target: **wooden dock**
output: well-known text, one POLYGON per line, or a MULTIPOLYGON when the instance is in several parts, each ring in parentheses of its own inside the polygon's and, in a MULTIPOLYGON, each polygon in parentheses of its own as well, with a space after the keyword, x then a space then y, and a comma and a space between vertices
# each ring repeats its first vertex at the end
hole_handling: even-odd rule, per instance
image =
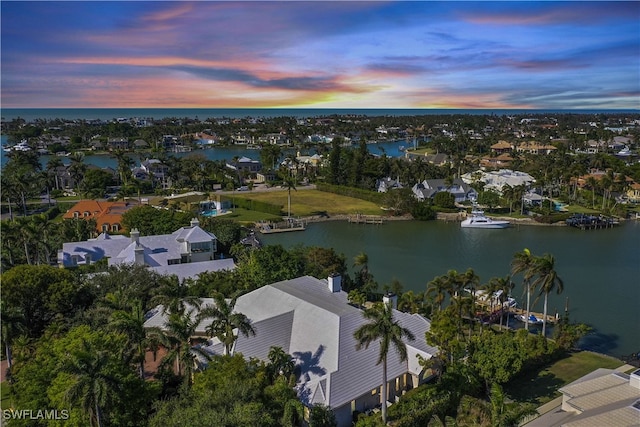
POLYGON ((384 219, 383 217, 367 215, 358 214, 348 217, 348 223, 365 224, 369 224, 380 225, 384 223, 384 219))
POLYGON ((256 228, 260 233, 265 234, 281 233, 285 232, 302 231, 306 230, 306 224, 301 220, 297 220, 292 219, 283 222, 275 223, 259 223, 256 228))

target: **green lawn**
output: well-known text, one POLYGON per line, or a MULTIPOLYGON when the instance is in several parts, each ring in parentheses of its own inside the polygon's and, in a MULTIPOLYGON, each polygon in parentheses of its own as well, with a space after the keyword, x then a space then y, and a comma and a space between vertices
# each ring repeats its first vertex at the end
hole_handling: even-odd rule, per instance
POLYGON ((281 220, 281 217, 261 212, 248 210, 240 208, 232 208, 232 213, 220 216, 219 218, 224 219, 232 219, 239 222, 244 223, 264 221, 274 221, 276 222, 281 220))
POLYGON ((533 372, 517 378, 505 386, 505 390, 512 399, 521 402, 530 402, 539 406, 561 395, 557 390, 563 386, 574 381, 598 368, 606 368, 613 369, 622 366, 623 362, 617 359, 596 353, 581 351, 570 355, 537 372, 533 372))
MULTIPOLYGON (((302 217, 325 214, 330 216, 337 215, 346 215, 359 213, 367 215, 384 215, 384 213, 377 204, 363 200, 315 190, 291 191, 291 215, 297 217, 302 217)), ((247 192, 242 194, 243 198, 262 201, 283 206, 283 212, 286 213, 287 209, 287 190, 280 191, 260 192, 247 192)))

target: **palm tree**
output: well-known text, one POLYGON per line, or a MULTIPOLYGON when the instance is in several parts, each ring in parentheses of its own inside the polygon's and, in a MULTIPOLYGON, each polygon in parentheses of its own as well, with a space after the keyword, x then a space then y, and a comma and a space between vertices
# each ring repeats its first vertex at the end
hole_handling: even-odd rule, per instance
POLYGON ((360 280, 361 281, 360 286, 364 288, 368 283, 370 279, 370 276, 368 268, 368 254, 362 252, 354 257, 354 262, 353 267, 361 267, 359 274, 360 280))
POLYGON ((246 337, 250 335, 255 335, 255 331, 249 319, 244 314, 233 311, 239 294, 234 295, 230 300, 226 300, 222 294, 216 293, 213 297, 216 305, 203 308, 198 316, 199 320, 213 318, 212 322, 206 329, 209 336, 218 338, 224 346, 224 355, 230 355, 237 338, 234 329, 246 337))
POLYGON ((199 321, 195 315, 195 307, 187 311, 180 311, 171 313, 168 318, 162 330, 158 330, 150 331, 149 338, 157 342, 167 348, 168 352, 163 360, 163 364, 175 363, 175 371, 179 377, 184 375, 185 383, 191 385, 192 375, 196 362, 196 354, 208 359, 209 357, 208 353, 196 347, 193 347, 193 341, 199 321))
POLYGON ((549 254, 544 254, 543 256, 536 259, 535 267, 534 267, 537 278, 532 285, 533 288, 540 286, 540 295, 544 294, 543 324, 542 331, 542 336, 545 337, 548 302, 548 296, 555 288, 557 295, 563 292, 563 280, 560 278, 555 270, 555 261, 553 256, 549 254))
POLYGON ((449 290, 450 285, 444 276, 437 276, 431 281, 427 284, 426 296, 432 298, 435 303, 438 304, 438 311, 442 311, 442 305, 444 301, 446 294, 449 290))
POLYGON ((4 300, 0 300, 1 331, 1 337, 5 347, 5 351, 8 369, 11 370, 13 362, 11 347, 14 339, 27 329, 24 324, 24 315, 21 310, 16 307, 10 307, 4 300))
POLYGON ((282 376, 288 379, 294 372, 295 366, 292 356, 288 354, 280 347, 276 346, 271 346, 268 355, 269 362, 268 369, 274 379, 278 376, 282 376))
POLYGON ((290 219, 291 215, 291 190, 297 191, 294 177, 288 176, 283 179, 283 187, 287 189, 288 193, 288 216, 290 219))
POLYGON ((68 358, 62 366, 62 370, 72 375, 74 381, 66 394, 66 398, 72 403, 79 403, 82 409, 89 417, 91 426, 101 427, 103 423, 103 415, 102 411, 107 401, 109 395, 117 385, 117 380, 107 372, 110 359, 110 352, 105 350, 98 350, 92 347, 87 341, 83 339, 81 348, 70 353, 68 358))
POLYGON ((526 247, 523 251, 515 254, 511 264, 512 268, 510 272, 514 275, 521 273, 523 274, 523 284, 527 295, 526 310, 525 327, 528 331, 530 310, 530 298, 533 287, 530 280, 535 276, 535 258, 526 247))
POLYGON ((382 420, 386 426, 387 418, 387 358, 391 346, 393 346, 401 361, 407 360, 407 350, 403 337, 413 341, 415 338, 411 331, 403 327, 396 321, 394 321, 393 310, 390 305, 378 303, 372 307, 363 311, 363 315, 369 322, 362 325, 354 332, 354 337, 357 341, 356 350, 367 349, 371 343, 379 341, 380 345, 377 365, 382 364, 382 373, 383 373, 381 394, 382 404, 382 420))
POLYGON ((132 357, 132 361, 138 364, 138 371, 140 378, 144 379, 144 366, 146 350, 146 330, 144 326, 145 320, 145 313, 143 309, 141 301, 137 300, 133 302, 131 311, 119 310, 112 313, 110 325, 111 328, 126 335, 133 353, 132 357))

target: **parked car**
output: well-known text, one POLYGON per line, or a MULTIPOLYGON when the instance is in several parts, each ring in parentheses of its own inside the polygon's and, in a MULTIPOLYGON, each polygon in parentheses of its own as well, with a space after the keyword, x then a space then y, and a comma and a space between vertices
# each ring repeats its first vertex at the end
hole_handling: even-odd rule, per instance
POLYGON ((249 190, 248 186, 242 186, 238 188, 237 187, 236 191, 247 191, 249 190))

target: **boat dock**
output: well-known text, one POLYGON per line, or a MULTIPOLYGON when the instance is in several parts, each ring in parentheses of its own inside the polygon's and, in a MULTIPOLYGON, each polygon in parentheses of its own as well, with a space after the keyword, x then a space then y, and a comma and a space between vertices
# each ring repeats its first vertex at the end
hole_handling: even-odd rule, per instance
POLYGON ((300 231, 304 231, 306 227, 305 223, 301 220, 290 218, 286 221, 277 223, 267 222, 269 223, 261 223, 257 224, 257 229, 260 233, 265 234, 281 233, 286 232, 300 231))
POLYGON ((566 220, 566 224, 570 226, 584 230, 612 228, 620 224, 619 222, 613 218, 605 217, 601 215, 598 216, 594 215, 579 214, 575 214, 566 220))
POLYGON ((383 217, 368 215, 356 214, 356 215, 348 217, 348 223, 365 224, 369 224, 380 225, 384 223, 384 219, 383 217))

